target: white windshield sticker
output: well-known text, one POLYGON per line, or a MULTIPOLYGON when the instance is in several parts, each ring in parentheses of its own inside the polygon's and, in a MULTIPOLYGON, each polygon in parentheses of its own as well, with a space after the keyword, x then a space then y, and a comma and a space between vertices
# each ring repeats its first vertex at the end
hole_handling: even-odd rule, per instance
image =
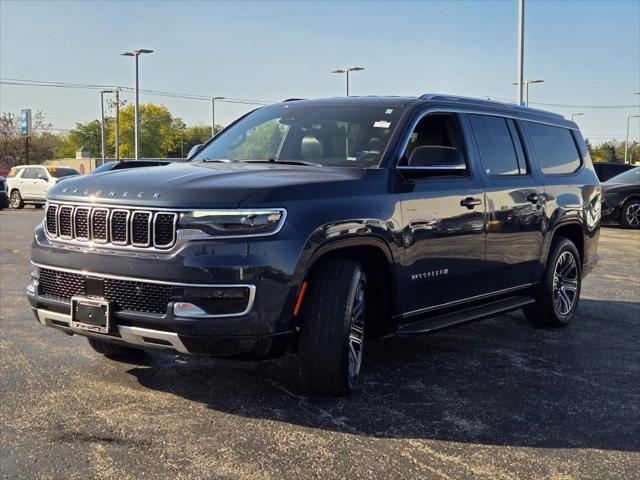
POLYGON ((393 109, 389 108, 385 110, 385 114, 389 114, 393 113, 393 109))
POLYGON ((384 120, 378 120, 380 121, 376 121, 373 125, 374 128, 389 128, 391 124, 391 122, 384 120))

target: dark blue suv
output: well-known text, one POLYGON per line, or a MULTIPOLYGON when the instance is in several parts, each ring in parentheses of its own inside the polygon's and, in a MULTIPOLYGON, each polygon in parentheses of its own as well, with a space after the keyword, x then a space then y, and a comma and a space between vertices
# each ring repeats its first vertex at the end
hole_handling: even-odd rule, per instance
POLYGON ((71 179, 50 189, 44 222, 36 228, 31 258, 34 268, 27 294, 38 322, 72 334, 86 335, 94 349, 108 356, 131 355, 146 347, 192 354, 276 357, 290 349, 298 352, 303 390, 316 395, 345 395, 357 385, 366 342, 391 334, 419 334, 521 308, 534 323, 556 327, 565 325, 575 316, 582 278, 595 263, 600 221, 601 189, 578 126, 556 114, 494 102, 440 95, 425 95, 419 98, 377 97, 295 100, 260 108, 239 119, 197 151, 188 162, 157 168, 140 168, 71 179))

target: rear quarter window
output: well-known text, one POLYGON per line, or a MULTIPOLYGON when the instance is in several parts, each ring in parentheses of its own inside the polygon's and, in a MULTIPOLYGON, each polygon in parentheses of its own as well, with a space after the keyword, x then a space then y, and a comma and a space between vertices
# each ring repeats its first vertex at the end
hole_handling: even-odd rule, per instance
POLYGON ((547 125, 531 122, 526 122, 528 131, 535 150, 537 155, 538 162, 543 173, 547 175, 568 174, 575 172, 581 167, 581 159, 571 131, 565 128, 547 125))

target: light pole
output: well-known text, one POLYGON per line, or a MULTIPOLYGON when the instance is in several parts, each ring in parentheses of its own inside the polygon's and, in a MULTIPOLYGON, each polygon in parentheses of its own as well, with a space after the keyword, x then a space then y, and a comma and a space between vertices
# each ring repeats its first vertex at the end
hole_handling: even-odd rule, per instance
POLYGON ((109 90, 104 90, 100 92, 101 104, 101 124, 100 122, 101 130, 101 165, 104 165, 105 161, 105 143, 104 120, 104 94, 112 92, 109 90))
POLYGON ((360 67, 354 66, 356 67, 349 67, 339 68, 331 71, 330 73, 333 73, 340 74, 344 73, 346 78, 346 95, 348 98, 349 94, 349 73, 351 72, 360 71, 364 70, 364 67, 360 67))
POLYGON ((211 108, 212 106, 211 115, 211 127, 212 139, 215 135, 215 101, 218 100, 224 100, 225 98, 226 97, 219 96, 217 97, 212 97, 211 100, 211 108))
POLYGON ((116 97, 116 116, 115 139, 115 156, 117 161, 119 158, 119 90, 105 90, 101 91, 101 148, 102 164, 104 164, 106 156, 105 151, 105 128, 104 105, 104 94, 109 93, 115 93, 116 97))
POLYGON ((585 114, 583 113, 572 113, 571 116, 571 120, 574 121, 574 118, 577 116, 582 116, 585 114))
POLYGON ((630 163, 628 161, 628 155, 629 137, 629 133, 630 119, 633 118, 640 118, 640 115, 628 115, 627 118, 627 126, 626 135, 625 150, 624 163, 626 164, 630 163))
POLYGON ((524 74, 524 39, 525 17, 525 0, 518 0, 518 28, 517 51, 517 79, 516 84, 518 87, 517 102, 519 106, 525 106, 523 100, 524 74))
MULTIPOLYGON (((529 102, 529 85, 531 84, 544 83, 544 80, 526 80, 528 81, 523 81, 522 84, 525 88, 525 92, 524 101, 520 101, 518 102, 520 106, 528 106, 529 102)), ((519 91, 520 91, 520 87, 519 82, 515 82, 511 84, 519 87, 519 91)))
POLYGON ((141 54, 153 53, 153 50, 147 49, 136 49, 136 50, 124 52, 120 55, 127 56, 131 56, 135 58, 135 105, 134 116, 135 114, 134 130, 135 160, 138 160, 139 154, 139 83, 138 66, 139 62, 138 59, 141 54))
POLYGON ((181 133, 181 159, 184 159, 184 130, 186 126, 182 121, 180 125, 181 133))

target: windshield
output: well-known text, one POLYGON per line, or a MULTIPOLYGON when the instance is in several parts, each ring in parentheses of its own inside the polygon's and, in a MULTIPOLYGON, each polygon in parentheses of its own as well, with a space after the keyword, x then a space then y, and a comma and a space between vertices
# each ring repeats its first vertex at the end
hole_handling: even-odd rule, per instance
POLYGON ((107 162, 109 163, 105 163, 99 167, 93 170, 92 174, 99 173, 106 171, 110 171, 114 166, 115 162, 107 162))
POLYGON ((265 161, 351 167, 374 167, 379 165, 381 157, 400 118, 401 108, 380 106, 306 106, 293 103, 262 108, 250 114, 216 137, 214 141, 197 154, 192 161, 265 161))
POLYGON ((80 175, 80 174, 77 170, 70 168, 51 167, 47 167, 47 169, 50 175, 55 178, 59 178, 67 176, 76 175, 80 175))
POLYGON ((626 171, 613 177, 606 182, 608 183, 613 183, 636 184, 640 184, 640 167, 637 167, 626 171))

